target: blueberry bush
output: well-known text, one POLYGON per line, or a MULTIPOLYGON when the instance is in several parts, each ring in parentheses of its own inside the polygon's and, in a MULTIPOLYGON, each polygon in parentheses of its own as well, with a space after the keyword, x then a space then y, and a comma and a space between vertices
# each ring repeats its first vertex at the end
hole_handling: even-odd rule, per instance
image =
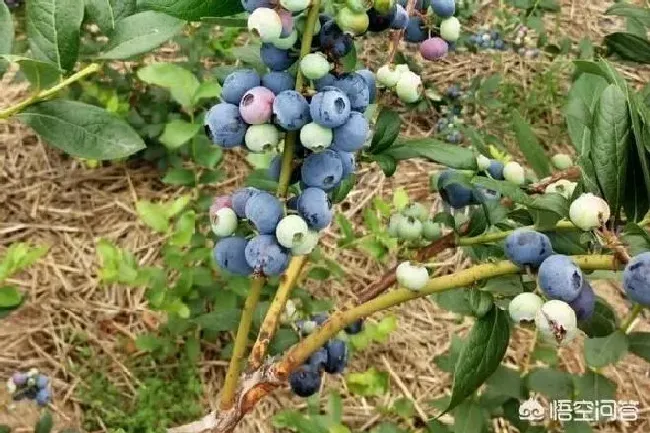
MULTIPOLYGON (((327 416, 320 413, 318 396, 325 374, 342 375, 350 358, 374 342, 384 342, 397 326, 391 315, 371 324, 366 317, 414 299, 430 297, 442 308, 474 319, 472 329, 462 338, 455 336, 448 353, 434 357, 439 368, 454 375, 450 395, 433 403, 441 415, 425 420, 409 399, 395 401, 379 415, 387 419, 373 431, 481 432, 491 430, 489 418, 500 417, 521 432, 544 432, 548 428, 519 419, 520 406, 528 397, 613 399, 616 386, 599 371, 630 352, 650 362, 650 333, 632 331, 638 317, 650 303, 650 171, 650 92, 636 89, 604 57, 650 64, 649 9, 619 3, 606 13, 626 18, 627 31, 610 34, 598 47, 588 41, 552 40, 542 18, 560 7, 554 0, 512 1, 510 12, 500 12, 494 25, 466 34, 461 29, 477 8, 477 2, 446 0, 125 0, 27 0, 0 3, 0 74, 12 69, 31 85, 28 98, 0 112, 0 119, 14 118, 32 128, 44 141, 93 167, 108 161, 150 162, 162 171, 162 183, 190 187, 188 194, 170 200, 138 201, 135 209, 142 223, 163 237, 160 264, 145 267, 133 253, 103 239, 96 244, 101 282, 145 289, 149 308, 165 313, 165 323, 136 339, 136 350, 150 353, 152 365, 172 356, 191 364, 207 349, 229 362, 217 409, 200 419, 175 428, 197 414, 197 406, 174 407, 183 391, 163 385, 171 376, 144 375, 134 408, 120 408, 120 393, 99 376, 85 386, 85 409, 118 431, 229 432, 266 396, 283 385, 310 402, 307 415, 289 408, 274 416, 274 426, 306 433, 351 431, 342 422, 340 396, 330 393, 327 416), (493 52, 512 50, 526 57, 572 55, 572 85, 562 107, 574 153, 549 155, 525 116, 540 109, 532 100, 518 108, 493 100, 500 77, 479 78, 436 92, 435 83, 422 82, 420 62, 487 50, 493 52), (444 209, 433 213, 431 203, 396 188, 391 201, 377 198, 364 208, 362 226, 334 211, 355 186, 358 162, 377 164, 387 177, 394 175, 401 161, 422 157, 444 167, 430 174, 430 193, 441 198, 444 209), (342 233, 336 247, 361 249, 387 268, 383 277, 356 294, 356 304, 338 308, 300 288, 305 279, 345 278, 341 267, 318 248, 322 232, 333 225, 342 233), (241 147, 254 170, 240 189, 216 196, 203 187, 222 180, 222 155, 241 147), (432 110, 436 117, 434 137, 401 138, 402 121, 396 111, 381 105, 382 96, 397 98, 408 110, 432 110), (506 115, 508 130, 519 145, 515 151, 464 122, 463 116, 483 106, 506 115), (602 273, 619 276, 630 312, 619 318, 590 282, 602 273), (514 327, 533 329, 537 339, 526 364, 514 369, 503 362, 514 327), (358 60, 358 38, 369 34, 388 40, 386 56, 373 71, 358 60), (573 376, 557 368, 557 350, 561 346, 582 350, 589 371, 573 376), (472 266, 441 276, 434 263, 436 255, 460 247, 472 266), (111 405, 99 404, 91 397, 102 393, 111 405), (179 55, 169 62, 163 46, 179 55), (575 344, 579 334, 586 336, 583 349, 575 344), (166 417, 154 415, 163 406, 166 417)), ((0 318, 20 305, 24 297, 17 288, 3 283, 9 276, 36 261, 46 250, 14 243, 0 267, 0 318)), ((29 398, 46 407, 51 399, 49 377, 37 371, 15 373, 6 384, 15 399, 29 398)), ((359 396, 378 396, 387 389, 387 374, 376 369, 345 374, 347 388, 359 396)), ((180 375, 192 395, 200 392, 196 372, 189 365, 180 375)), ((571 422, 559 427, 567 431, 592 431, 588 423, 571 422)))

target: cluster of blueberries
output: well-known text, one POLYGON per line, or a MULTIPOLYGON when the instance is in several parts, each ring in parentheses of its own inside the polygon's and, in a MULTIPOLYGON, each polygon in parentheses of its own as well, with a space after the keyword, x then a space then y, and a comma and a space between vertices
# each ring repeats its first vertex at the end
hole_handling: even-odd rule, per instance
POLYGON ((391 214, 388 224, 387 232, 390 237, 396 238, 402 241, 434 241, 441 237, 442 229, 442 224, 434 222, 430 216, 427 207, 420 203, 416 202, 409 204, 404 210, 391 214))
POLYGON ((47 376, 39 373, 37 369, 30 369, 27 373, 17 372, 12 375, 7 382, 7 388, 9 392, 14 400, 31 399, 36 401, 39 406, 46 406, 51 400, 51 392, 49 386, 50 381, 47 376))
POLYGON ((444 95, 444 100, 443 114, 438 120, 436 126, 436 130, 449 144, 460 144, 463 140, 463 136, 459 128, 464 123, 461 117, 462 109, 462 93, 458 85, 454 84, 449 86, 444 95))
POLYGON ((509 48, 504 40, 500 31, 494 30, 481 29, 469 37, 467 41, 469 45, 477 50, 493 49, 494 50, 504 51, 509 48))
MULTIPOLYGON (((307 359, 305 363, 291 373, 289 377, 289 383, 292 391, 297 395, 301 397, 308 397, 319 391, 321 384, 321 377, 323 372, 330 374, 340 374, 344 371, 348 358, 348 352, 346 342, 339 338, 335 338, 328 341, 325 345, 315 352, 307 359)), ((327 315, 323 314, 316 314, 308 321, 301 321, 297 323, 300 332, 304 335, 311 333, 316 327, 324 323, 327 319, 327 315)), ((349 335, 357 334, 363 330, 363 321, 360 319, 345 328, 345 333, 349 335)))
POLYGON ((482 28, 468 38, 467 43, 470 47, 476 50, 492 50, 505 51, 510 49, 519 54, 529 58, 534 58, 539 56, 540 50, 536 47, 536 43, 528 27, 522 25, 518 27, 513 38, 510 43, 506 42, 503 38, 503 33, 499 30, 482 28))
MULTIPOLYGON (((443 201, 448 205, 455 209, 461 209, 469 205, 482 203, 486 200, 493 200, 500 199, 500 193, 480 187, 470 188, 461 183, 454 182, 454 176, 460 175, 459 171, 452 169, 447 169, 439 174, 437 182, 437 188, 443 201)), ((495 159, 491 159, 486 167, 477 174, 482 175, 487 175, 496 180, 504 180, 504 163, 495 159)))

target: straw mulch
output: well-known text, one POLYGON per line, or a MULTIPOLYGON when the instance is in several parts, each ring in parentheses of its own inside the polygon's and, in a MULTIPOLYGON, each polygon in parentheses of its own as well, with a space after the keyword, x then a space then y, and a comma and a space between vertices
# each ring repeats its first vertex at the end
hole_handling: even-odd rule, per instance
MULTIPOLYGON (((0 378, 6 378, 17 369, 37 367, 52 376, 55 396, 52 408, 60 426, 77 426, 82 416, 75 393, 80 381, 73 364, 80 339, 111 361, 111 379, 118 383, 134 384, 120 343, 154 327, 160 317, 148 311, 143 291, 99 284, 94 243, 104 237, 135 253, 143 265, 157 262, 162 239, 138 222, 134 208, 137 199, 166 200, 188 191, 163 185, 158 180, 160 174, 151 168, 116 164, 93 170, 47 146, 28 129, 13 121, 0 125, 0 254, 13 242, 23 241, 52 247, 42 262, 10 281, 28 293, 29 301, 16 313, 0 323, 0 378)), ((403 396, 414 401, 418 416, 429 418, 437 413, 427 402, 450 392, 451 377, 437 368, 432 359, 448 349, 452 335, 465 333, 472 323, 440 309, 428 300, 418 300, 390 311, 399 318, 399 332, 394 333, 387 344, 375 345, 353 360, 348 371, 363 371, 373 365, 391 374, 391 392, 380 398, 357 398, 350 396, 341 377, 325 376, 324 389, 339 389, 344 397, 345 421, 357 431, 366 431, 378 421, 377 409, 403 396)), ((548 60, 522 61, 521 57, 510 53, 497 56, 483 53, 451 56, 443 62, 426 65, 425 80, 437 82, 442 90, 452 82, 466 83, 477 74, 485 75, 498 72, 528 86, 530 77, 550 66, 548 60)), ((361 210, 376 196, 390 197, 395 187, 404 186, 412 196, 426 195, 429 172, 437 167, 425 161, 411 161, 401 164, 395 176, 388 180, 374 165, 361 167, 360 183, 341 207, 349 218, 360 220, 361 210)), ((334 298, 342 305, 350 301, 359 290, 383 274, 385 267, 357 251, 336 249, 336 228, 331 228, 324 242, 326 252, 348 272, 345 281, 312 282, 308 287, 315 295, 334 298)), ((561 16, 547 18, 556 24, 558 38, 566 34, 576 40, 586 36, 597 42, 620 23, 601 14, 611 1, 564 1, 561 16)), ((646 399, 650 389, 647 364, 630 354, 615 367, 604 368, 603 374, 618 384, 618 398, 639 401, 641 408, 649 408, 646 399)), ((305 405, 282 390, 264 401, 241 425, 238 432, 273 432, 270 417, 279 409, 305 405)), ((32 431, 37 412, 30 403, 7 406, 9 396, 0 388, 0 424, 8 424, 18 431, 32 431)), ((241 185, 249 168, 242 152, 227 152, 223 166, 228 175, 223 183, 206 187, 218 194, 227 192, 241 185)), ((226 363, 205 358, 201 363, 207 407, 214 406, 223 378, 226 363)), ((404 133, 410 136, 426 136, 432 133, 437 118, 431 114, 406 113, 404 133)), ((566 137, 556 142, 551 126, 563 123, 559 110, 536 124, 536 131, 549 148, 568 150, 566 137)), ((532 342, 532 332, 517 330, 507 355, 507 364, 520 366, 532 342)), ((585 372, 580 341, 573 350, 561 350, 562 367, 571 372, 585 372)), ((26 96, 26 86, 10 84, 5 76, 0 97, 0 107, 7 107, 26 96)), ((470 264, 459 252, 447 251, 435 259, 443 274, 470 264)), ((600 432, 650 432, 646 409, 642 421, 631 425, 614 424, 600 427, 600 432)), ((613 283, 598 283, 598 292, 610 300, 623 315, 628 308, 613 283)), ((371 60, 382 59, 386 51, 385 42, 366 41, 362 55, 371 60)), ((627 78, 639 84, 647 82, 650 69, 620 65, 627 78)), ((489 2, 479 22, 490 22, 489 2)), ((650 329, 647 319, 640 319, 635 329, 650 329)), ((511 431, 501 422, 493 421, 497 432, 511 431)), ((439 209, 438 198, 430 196, 431 209, 439 209)))

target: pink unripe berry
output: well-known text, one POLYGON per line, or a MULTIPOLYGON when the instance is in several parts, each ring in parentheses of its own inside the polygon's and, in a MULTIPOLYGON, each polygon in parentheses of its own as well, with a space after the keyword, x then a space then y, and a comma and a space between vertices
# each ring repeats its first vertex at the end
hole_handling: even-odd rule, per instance
POLYGON ((274 93, 270 90, 261 86, 257 86, 248 91, 243 97, 240 103, 239 110, 241 115, 245 122, 251 125, 262 124, 268 122, 271 117, 272 113, 273 104, 275 97, 274 93))
POLYGON ((293 29, 293 16, 290 11, 284 9, 280 9, 276 11, 280 19, 282 26, 282 30, 281 37, 286 38, 292 33, 293 29))
POLYGON ((448 50, 448 43, 441 38, 437 37, 433 37, 424 41, 420 46, 420 52, 423 58, 427 60, 438 60, 442 58, 447 54, 448 50))
POLYGON ((232 208, 232 199, 230 195, 223 195, 215 198, 209 210, 210 214, 216 213, 219 210, 223 208, 232 208))

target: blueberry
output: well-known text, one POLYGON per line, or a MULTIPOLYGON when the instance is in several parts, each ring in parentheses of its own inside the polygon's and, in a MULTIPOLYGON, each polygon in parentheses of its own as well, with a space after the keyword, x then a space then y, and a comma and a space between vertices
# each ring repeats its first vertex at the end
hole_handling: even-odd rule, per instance
POLYGON ((535 319, 535 324, 540 336, 545 340, 560 345, 564 344, 574 339, 578 332, 576 314, 566 302, 559 300, 550 300, 543 305, 537 312, 535 319))
POLYGON ((336 186, 342 178, 343 172, 343 164, 340 157, 337 152, 327 148, 325 151, 309 155, 304 161, 301 170, 301 177, 303 182, 309 187, 316 187, 327 191, 336 186))
POLYGON ((565 302, 572 302, 578 297, 583 286, 584 278, 583 274, 580 268, 574 264, 570 257, 562 255, 556 254, 550 256, 543 261, 539 268, 538 275, 538 284, 542 291, 551 299, 561 300, 565 302))
POLYGON ((353 72, 354 73, 345 74, 341 76, 336 80, 335 85, 346 94, 350 102, 351 110, 359 112, 365 111, 370 102, 370 94, 368 86, 365 79, 359 73, 353 72))
POLYGON ((340 150, 349 152, 353 152, 361 149, 366 142, 370 130, 368 122, 364 115, 355 111, 350 113, 348 120, 342 125, 333 130, 333 136, 332 149, 340 150))
POLYGON ((316 188, 307 188, 299 195, 297 203, 297 208, 298 212, 311 228, 315 230, 322 230, 332 222, 333 212, 331 204, 327 195, 322 189, 316 188))
POLYGON ((342 179, 344 179, 355 172, 356 166, 355 154, 352 152, 337 151, 342 161, 343 169, 342 179))
POLYGON ((328 374, 335 374, 342 373, 346 365, 347 359, 347 347, 344 341, 338 339, 334 339, 327 342, 325 348, 327 351, 327 361, 323 368, 328 374))
POLYGON ((633 301, 645 306, 650 305, 650 251, 636 256, 626 265, 623 275, 623 285, 627 295, 633 301))
POLYGON ((252 274, 253 270, 247 263, 245 255, 245 251, 248 241, 242 237, 234 236, 236 237, 229 237, 219 240, 215 246, 213 253, 215 258, 215 261, 219 267, 228 271, 234 274, 245 276, 252 274))
POLYGON ((369 92, 369 102, 374 103, 376 99, 376 78, 375 74, 371 71, 367 69, 357 71, 357 73, 362 76, 368 88, 369 92))
POLYGON ((447 18, 453 16, 455 12, 455 0, 431 0, 431 7, 434 13, 441 18, 447 18))
POLYGON ((327 362, 328 358, 328 353, 326 349, 322 347, 317 351, 313 353, 308 359, 306 363, 313 368, 317 370, 322 369, 327 362))
POLYGON ((262 85, 272 91, 276 95, 284 91, 289 90, 293 90, 295 87, 295 79, 290 73, 286 72, 269 72, 262 77, 262 85))
POLYGON ((218 196, 214 199, 212 204, 209 209, 210 215, 214 214, 219 210, 223 208, 232 208, 232 197, 229 195, 221 195, 223 196, 218 196))
POLYGON ((247 126, 239 112, 239 108, 235 105, 227 103, 221 103, 212 107, 207 114, 205 118, 205 129, 206 133, 213 143, 225 148, 232 148, 243 144, 247 126))
POLYGON ((257 86, 248 91, 243 97, 239 105, 240 114, 244 121, 250 125, 258 125, 267 123, 271 117, 273 104, 275 97, 274 93, 262 86, 257 86))
POLYGON ((508 306, 508 310, 511 318, 515 323, 535 321, 534 320, 538 311, 544 303, 542 299, 534 293, 528 292, 521 293, 511 300, 508 306))
POLYGON ((249 15, 247 23, 249 31, 259 37, 262 41, 271 43, 279 39, 283 31, 283 24, 281 18, 275 10, 270 8, 257 8, 254 12, 249 15))
POLYGON ((438 60, 442 58, 447 54, 448 50, 448 43, 442 39, 438 37, 433 37, 428 39, 421 43, 420 48, 420 53, 425 60, 438 60))
POLYGON ((394 6, 387 14, 383 14, 376 9, 377 8, 372 8, 367 11, 369 22, 368 30, 372 32, 382 32, 390 28, 393 21, 395 17, 397 9, 394 6))
POLYGON ((13 383, 17 386, 24 386, 27 382, 29 378, 27 374, 17 372, 12 375, 12 379, 13 383))
POLYGON ((422 235, 423 231, 423 227, 422 222, 418 219, 414 217, 410 216, 406 216, 400 220, 397 226, 397 234, 400 239, 407 240, 418 240, 422 235))
POLYGON ((260 272, 267 276, 274 276, 279 275, 286 270, 289 261, 289 257, 285 249, 280 246, 276 240, 275 236, 266 234, 261 234, 250 240, 245 250, 245 257, 247 262, 256 272, 260 272))
POLYGON ((236 231, 238 224, 237 214, 230 208, 222 208, 215 212, 210 214, 210 219, 212 232, 218 237, 226 237, 232 235, 236 231))
POLYGON ((336 81, 336 77, 333 74, 329 73, 319 79, 314 81, 314 85, 317 91, 321 91, 326 87, 331 87, 335 86, 336 81))
POLYGON ((287 130, 291 131, 298 130, 311 121, 310 112, 310 106, 306 99, 299 93, 289 89, 278 94, 274 100, 273 109, 276 124, 287 130))
POLYGON ((395 13, 390 23, 390 28, 398 30, 404 30, 408 26, 409 20, 409 16, 404 6, 398 4, 396 7, 395 13))
POLYGON ((363 329, 363 319, 358 319, 349 325, 344 329, 346 333, 350 335, 354 335, 360 333, 363 329))
POLYGON ((511 261, 519 266, 531 266, 535 268, 539 267, 543 261, 553 253, 552 246, 549 238, 544 234, 528 229, 517 229, 506 238, 505 245, 505 254, 511 261))
POLYGON ((289 375, 289 383, 292 390, 295 394, 301 397, 309 397, 315 394, 320 389, 321 383, 321 379, 320 372, 309 366, 304 365, 299 367, 289 375))
POLYGON ((282 160, 282 155, 276 155, 271 161, 267 171, 267 174, 269 178, 277 182, 280 179, 282 160))
POLYGON ((36 386, 40 389, 48 388, 46 387, 48 386, 50 381, 48 377, 42 374, 38 374, 36 378, 36 386))
POLYGON ((429 33, 427 28, 426 28, 422 19, 418 16, 410 17, 408 25, 405 32, 405 40, 409 42, 419 43, 425 40, 429 37, 429 33))
POLYGON ((569 304, 576 314, 577 320, 582 321, 589 320, 594 313, 595 305, 595 294, 593 289, 585 277, 579 296, 569 304))
POLYGON ((245 212, 246 218, 252 222, 260 234, 269 234, 274 233, 277 225, 283 216, 283 206, 277 197, 267 192, 260 192, 249 199, 245 206, 245 212))
MULTIPOLYGON (((415 4, 415 9, 418 10, 422 10, 427 9, 430 5, 430 0, 417 0, 415 4)), ((401 6, 406 7, 408 3, 408 0, 397 0, 399 1, 397 3, 401 6)))
POLYGON ((298 246, 302 244, 307 236, 309 231, 308 226, 304 219, 297 215, 286 215, 278 224, 275 232, 278 243, 284 247, 290 249, 298 246))
POLYGON ((267 66, 273 71, 283 71, 289 69, 296 61, 297 57, 288 50, 279 49, 270 43, 263 43, 260 49, 260 55, 263 62, 267 66))
POLYGON ((328 128, 335 128, 344 124, 350 116, 351 110, 351 103, 347 95, 340 89, 333 87, 325 87, 322 91, 316 94, 312 99, 310 105, 310 113, 313 121, 328 128))
POLYGON ((443 200, 451 206, 456 209, 462 208, 470 204, 471 204, 473 196, 471 189, 457 183, 445 184, 450 177, 456 172, 452 169, 447 169, 441 173, 438 179, 438 189, 443 200))
POLYGON ((315 314, 310 318, 319 326, 323 324, 327 321, 329 317, 327 313, 323 312, 315 314))
POLYGON ((333 138, 333 133, 331 129, 320 125, 314 122, 304 125, 300 132, 300 141, 304 147, 315 152, 321 151, 331 146, 333 138))
POLYGON ((498 50, 503 50, 507 47, 505 47, 505 43, 503 40, 499 39, 494 42, 494 48, 498 50))
POLYGON ((440 24, 440 34, 441 38, 449 42, 453 42, 457 41, 460 37, 460 33, 461 27, 459 20, 455 17, 452 16, 443 20, 440 24))
POLYGON ((232 195, 232 208, 239 218, 245 218, 245 210, 246 204, 249 199, 261 191, 259 189, 252 187, 247 187, 236 190, 232 195))
POLYGON ((45 388, 41 389, 39 389, 36 395, 35 399, 38 405, 43 407, 48 405, 51 399, 51 395, 49 389, 45 388))
POLYGON ((344 33, 342 29, 338 26, 334 20, 329 20, 323 24, 319 35, 320 49, 334 60, 341 59, 351 51, 354 45, 353 37, 351 35, 344 33))
POLYGON ((501 194, 499 192, 495 191, 482 187, 477 187, 472 190, 472 201, 476 203, 484 203, 488 201, 494 200, 498 200, 501 198, 501 194))
POLYGON ((504 164, 501 162, 497 160, 490 160, 490 164, 488 168, 487 167, 487 171, 493 179, 498 180, 504 180, 503 172, 504 168, 504 164))
POLYGON ((285 9, 278 9, 276 11, 281 21, 282 26, 282 30, 280 36, 282 38, 286 38, 291 35, 294 28, 294 23, 293 16, 291 12, 285 9))
POLYGON ((245 93, 254 87, 259 86, 261 82, 259 74, 254 69, 238 69, 228 75, 224 81, 222 88, 222 92, 221 97, 222 101, 232 104, 238 105, 245 93))
POLYGON ((264 7, 266 8, 270 8, 274 7, 277 2, 274 0, 241 0, 242 5, 249 13, 252 12, 258 8, 264 7))

